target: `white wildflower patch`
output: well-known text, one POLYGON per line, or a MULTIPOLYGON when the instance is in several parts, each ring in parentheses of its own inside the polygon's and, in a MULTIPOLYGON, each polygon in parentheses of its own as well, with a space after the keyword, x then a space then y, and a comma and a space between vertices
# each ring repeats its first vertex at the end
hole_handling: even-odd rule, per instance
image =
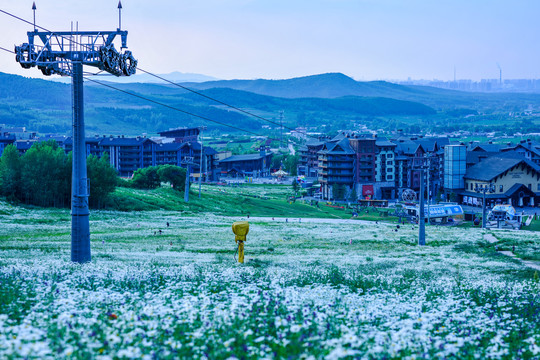
MULTIPOLYGON (((175 213, 162 211, 133 213, 93 212, 91 217, 93 261, 82 265, 70 263, 70 235, 69 212, 62 210, 31 210, 12 207, 0 202, 0 358, 143 359, 209 358, 213 359, 268 358, 338 359, 347 358, 539 358, 540 351, 540 285, 530 270, 484 246, 480 230, 428 227, 427 246, 417 247, 417 230, 404 225, 397 233, 391 225, 327 219, 313 219, 296 222, 258 218, 250 220, 250 231, 245 244, 246 264, 235 263, 235 242, 230 226, 235 219, 216 216, 182 217, 175 213)), ((519 236, 537 242, 538 234, 523 231, 519 236)))

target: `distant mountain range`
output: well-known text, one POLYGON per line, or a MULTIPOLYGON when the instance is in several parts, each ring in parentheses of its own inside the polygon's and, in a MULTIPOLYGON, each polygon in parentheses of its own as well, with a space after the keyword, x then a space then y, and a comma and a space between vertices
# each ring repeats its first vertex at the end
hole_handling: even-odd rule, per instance
MULTIPOLYGON (((91 78, 97 80, 118 83, 142 83, 161 84, 165 84, 166 82, 155 77, 139 71, 140 72, 129 77, 118 77, 108 74, 93 76, 88 76, 91 78)), ((172 72, 167 74, 155 74, 170 81, 178 83, 189 82, 195 83, 213 81, 219 80, 217 78, 205 75, 193 73, 172 72)), ((69 83, 70 79, 68 78, 52 77, 51 80, 60 82, 69 83)))
MULTIPOLYGON (((359 82, 339 72, 282 80, 216 80, 200 82, 183 82, 182 85, 206 95, 276 122, 280 109, 285 112, 284 124, 289 127, 303 126, 318 127, 323 131, 342 129, 354 129, 357 124, 366 124, 371 128, 394 129, 400 127, 415 126, 421 130, 427 123, 431 126, 446 125, 450 122, 458 127, 460 121, 471 123, 467 115, 485 111, 495 112, 499 111, 506 112, 540 103, 540 96, 532 94, 477 94, 419 86, 404 86, 381 81, 359 82)), ((109 77, 98 77, 99 80, 124 91, 128 91, 181 110, 177 111, 89 82, 85 82, 85 111, 88 133, 133 135, 143 133, 152 133, 173 127, 206 125, 211 129, 230 132, 230 128, 196 118, 185 113, 190 112, 224 123, 260 132, 263 125, 275 126, 173 85, 142 82, 113 83, 109 77)), ((71 98, 70 85, 0 73, 0 123, 16 126, 24 126, 42 133, 48 132, 69 133, 71 125, 71 98)), ((173 81, 181 78, 186 74, 177 73, 163 76, 173 81)))

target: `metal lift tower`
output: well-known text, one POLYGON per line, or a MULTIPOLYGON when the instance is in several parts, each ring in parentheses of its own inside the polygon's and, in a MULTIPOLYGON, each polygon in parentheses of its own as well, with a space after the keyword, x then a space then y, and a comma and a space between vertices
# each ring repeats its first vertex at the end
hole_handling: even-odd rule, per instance
POLYGON ((84 126, 83 71, 83 65, 89 65, 117 76, 129 76, 135 73, 137 62, 130 51, 119 52, 115 48, 113 42, 118 35, 121 40, 121 50, 127 48, 127 39, 128 31, 121 31, 121 12, 122 6, 119 1, 119 28, 115 31, 68 31, 60 32, 38 31, 35 25, 35 2, 32 8, 34 12, 34 31, 27 32, 29 42, 15 47, 16 59, 25 70, 37 66, 45 76, 55 74, 72 77, 72 120, 73 142, 72 183, 72 194, 71 211, 72 219, 71 242, 71 261, 79 263, 83 263, 91 261, 89 218, 88 200, 89 194, 89 181, 87 177, 85 133, 84 126))

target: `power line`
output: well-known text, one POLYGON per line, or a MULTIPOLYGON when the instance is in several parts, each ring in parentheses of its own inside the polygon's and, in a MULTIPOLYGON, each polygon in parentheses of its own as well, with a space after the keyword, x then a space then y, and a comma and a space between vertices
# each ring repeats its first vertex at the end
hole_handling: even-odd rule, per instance
POLYGON ((263 137, 268 137, 266 138, 276 141, 280 140, 273 138, 257 133, 253 132, 249 130, 232 125, 221 122, 204 116, 195 114, 188 111, 183 110, 173 106, 168 105, 141 95, 136 94, 113 86, 108 84, 103 83, 99 81, 85 77, 83 78, 87 80, 98 84, 121 92, 144 100, 185 114, 218 124, 224 126, 240 131, 248 133, 252 135, 263 137))
MULTIPOLYGON (((263 117, 224 102, 202 93, 179 84, 152 73, 139 67, 138 66, 138 70, 173 85, 218 103, 251 116, 278 126, 282 129, 285 128, 289 130, 293 131, 296 130, 292 128, 265 118, 263 117)), ((0 9, 0 13, 1 12, 16 19, 31 25, 35 26, 35 27, 48 32, 52 32, 47 29, 4 10, 0 9)), ((58 36, 68 41, 72 42, 76 44, 84 47, 88 47, 88 45, 82 44, 71 38, 60 35, 58 36)), ((307 134, 305 135, 309 137, 316 138, 318 137, 307 134)))
MULTIPOLYGON (((240 131, 248 133, 255 136, 266 137, 271 140, 280 141, 277 139, 253 132, 249 130, 245 129, 232 125, 231 125, 199 115, 165 104, 155 100, 150 99, 146 97, 124 90, 118 88, 108 84, 103 83, 99 81, 91 79, 87 77, 83 77, 84 79, 114 90, 136 97, 144 100, 179 112, 195 117, 208 121, 240 131)), ((2 47, 0 49, 10 53, 15 54, 14 52, 2 47)))
MULTIPOLYGON (((4 10, 0 9, 0 12, 23 22, 31 25, 42 30, 48 32, 53 33, 55 33, 45 28, 38 25, 13 14, 4 10)), ((87 44, 82 44, 68 37, 61 35, 56 35, 59 37, 88 49, 90 48, 87 44)))
MULTIPOLYGON (((197 91, 176 83, 138 67, 138 70, 178 87, 213 101, 259 119, 279 126, 282 128, 286 128, 289 130, 294 131, 295 129, 285 126, 282 124, 275 122, 229 104, 209 96, 197 91)), ((0 9, 0 12, 23 22, 34 26, 44 31, 51 32, 51 31, 4 10, 0 9)), ((88 45, 82 44, 71 38, 60 35, 57 36, 84 47, 88 47, 88 45)), ((108 85, 103 84, 85 77, 86 80, 93 81, 102 85, 139 97, 139 96, 108 85)), ((207 120, 233 128, 237 128, 234 126, 218 122, 211 119, 204 119, 207 120)), ((198 117, 198 115, 189 113, 190 115, 198 117)), ((3 48, 1 49, 13 53, 15 53, 3 48)), ((310 137, 317 138, 314 136, 305 134, 310 137)), ((156 102, 166 107, 167 105, 156 102)), ((264 135, 255 134, 259 137, 264 135)), ((147 99, 147 100, 155 102, 153 100, 147 99)), ((185 112, 179 109, 178 109, 180 112, 185 112)), ((276 138, 271 140, 277 140, 276 138)), ((251 132, 249 133, 256 134, 251 132)))
POLYGON ((3 47, 0 47, 0 49, 10 53, 15 54, 15 52, 7 49, 3 47))
MULTIPOLYGON (((251 116, 270 123, 280 126, 281 128, 285 128, 289 130, 294 131, 295 129, 285 126, 281 123, 275 122, 273 121, 234 106, 212 97, 205 94, 189 88, 182 85, 169 80, 138 67, 137 69, 140 71, 157 78, 168 83, 188 91, 208 99, 231 108, 251 116)), ((314 138, 317 138, 313 136, 307 135, 314 138)))

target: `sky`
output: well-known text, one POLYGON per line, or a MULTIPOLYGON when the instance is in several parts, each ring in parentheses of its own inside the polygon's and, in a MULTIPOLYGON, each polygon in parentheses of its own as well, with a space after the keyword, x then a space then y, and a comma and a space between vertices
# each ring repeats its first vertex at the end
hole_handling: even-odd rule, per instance
MULTIPOLYGON (((339 71, 358 80, 388 80, 425 79, 453 80, 455 70, 457 79, 472 79, 499 78, 499 64, 505 79, 540 78, 540 46, 537 41, 540 31, 540 0, 259 0, 122 0, 122 29, 129 31, 128 45, 142 68, 161 75, 174 71, 203 74, 222 79, 280 79, 339 71)), ((69 30, 73 21, 78 21, 80 30, 115 30, 118 26, 117 0, 37 0, 36 24, 52 30, 69 30)), ((33 30, 31 26, 0 13, 0 47, 9 48, 27 41, 26 31, 33 30)), ((0 9, 32 21, 32 0, 0 0, 0 9)), ((39 77, 38 69, 23 70, 15 61, 13 55, 0 50, 0 72, 39 77)))

